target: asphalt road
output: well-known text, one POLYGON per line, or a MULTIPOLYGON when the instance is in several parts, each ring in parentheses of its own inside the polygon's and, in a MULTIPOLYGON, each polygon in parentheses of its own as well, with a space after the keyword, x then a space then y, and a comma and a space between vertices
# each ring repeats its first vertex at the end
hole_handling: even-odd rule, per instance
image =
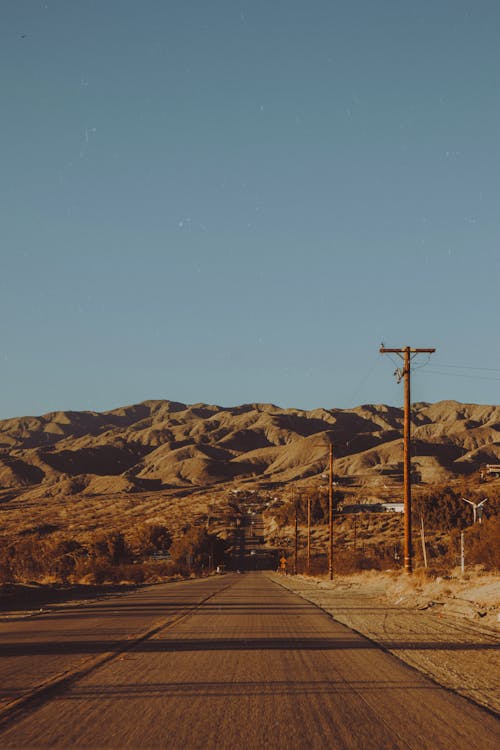
POLYGON ((500 747, 499 721, 481 708, 440 687, 310 604, 257 572, 154 587, 100 603, 1 626, 0 633, 10 655, 1 660, 0 673, 4 706, 0 715, 0 748, 39 747, 229 749, 357 748, 361 750, 398 748, 483 750, 500 747), (35 687, 38 663, 46 680, 52 669, 52 685, 41 691, 35 687), (65 671, 66 682, 56 678, 65 671))

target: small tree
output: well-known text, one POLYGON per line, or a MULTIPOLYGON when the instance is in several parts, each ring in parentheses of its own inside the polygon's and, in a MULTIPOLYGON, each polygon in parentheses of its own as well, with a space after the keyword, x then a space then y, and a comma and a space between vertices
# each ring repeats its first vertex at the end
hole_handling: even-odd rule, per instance
POLYGON ((466 532, 467 556, 468 562, 475 564, 483 564, 487 570, 500 570, 500 516, 497 515, 485 520, 480 524, 476 524, 466 532))
POLYGON ((77 561, 83 557, 85 551, 80 543, 73 539, 58 539, 52 544, 47 543, 45 547, 45 555, 47 560, 47 564, 52 574, 63 581, 66 581, 71 574, 75 571, 77 565, 77 561))
POLYGON ((180 537, 173 542, 170 549, 171 556, 174 563, 179 569, 184 569, 189 555, 192 570, 200 570, 207 565, 210 557, 213 566, 224 562, 226 543, 216 535, 208 533, 206 529, 202 527, 191 527, 180 537))
POLYGON ((116 530, 112 530, 107 532, 102 532, 96 535, 93 540, 90 547, 90 553, 98 560, 114 565, 129 561, 131 556, 131 552, 122 533, 116 530))
POLYGON ((164 551, 168 550, 172 543, 172 538, 170 532, 166 526, 156 523, 145 523, 137 526, 134 530, 131 541, 131 545, 134 552, 139 555, 149 555, 159 550, 164 551))

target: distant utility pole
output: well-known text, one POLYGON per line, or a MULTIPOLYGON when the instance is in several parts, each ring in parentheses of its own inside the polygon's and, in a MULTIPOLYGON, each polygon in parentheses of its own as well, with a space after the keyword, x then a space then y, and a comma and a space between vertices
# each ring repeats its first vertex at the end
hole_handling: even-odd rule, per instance
POLYGON ((427 562, 426 545, 425 538, 424 521, 422 515, 421 518, 421 534, 422 550, 424 563, 424 567, 427 568, 427 562))
POLYGON ((460 553, 461 569, 461 575, 463 576, 465 572, 465 563, 464 542, 464 533, 462 530, 461 535, 460 549, 461 555, 460 553))
POLYGON ((307 501, 307 572, 310 576, 311 566, 311 498, 309 494, 307 501))
POLYGON ((329 576, 330 580, 333 580, 333 444, 330 444, 329 455, 329 576))
POLYGON ((295 539, 294 546, 294 575, 297 575, 298 571, 298 503, 296 499, 295 504, 295 539))
POLYGON ((417 354, 424 353, 430 354, 436 352, 435 348, 412 348, 408 346, 401 348, 386 348, 382 346, 379 351, 383 354, 395 353, 405 362, 403 368, 398 368, 395 373, 398 383, 404 378, 404 461, 404 510, 405 518, 404 541, 404 567, 406 572, 411 573, 412 569, 411 519, 411 463, 410 440, 411 410, 410 393, 411 361, 417 354))

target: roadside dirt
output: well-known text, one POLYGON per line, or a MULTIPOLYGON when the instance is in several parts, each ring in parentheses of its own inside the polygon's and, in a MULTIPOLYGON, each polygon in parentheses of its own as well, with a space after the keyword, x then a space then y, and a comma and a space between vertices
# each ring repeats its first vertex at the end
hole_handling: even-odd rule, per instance
POLYGON ((71 585, 57 584, 44 585, 40 584, 10 584, 0 587, 0 620, 23 616, 28 617, 57 607, 83 604, 94 601, 99 598, 114 596, 127 593, 136 589, 138 585, 116 584, 90 585, 78 584, 71 585))
POLYGON ((272 575, 273 579, 322 608, 337 620, 374 641, 414 668, 426 674, 442 686, 449 688, 496 713, 500 713, 500 659, 499 648, 500 576, 472 575, 466 581, 458 578, 427 580, 392 573, 368 572, 357 575, 338 577, 332 582, 323 578, 315 578, 272 575))
POLYGON ((72 608, 92 603, 99 600, 118 597, 145 588, 172 582, 178 582, 186 579, 179 575, 163 578, 160 583, 145 583, 137 584, 133 583, 107 584, 40 584, 36 583, 24 584, 6 584, 0 588, 0 622, 16 619, 25 619, 63 608, 72 608))

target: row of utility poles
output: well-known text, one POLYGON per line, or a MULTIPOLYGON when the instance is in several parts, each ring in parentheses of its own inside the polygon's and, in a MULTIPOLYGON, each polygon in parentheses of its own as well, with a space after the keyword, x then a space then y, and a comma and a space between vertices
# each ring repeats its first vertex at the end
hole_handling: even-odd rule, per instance
MULTIPOLYGON (((309 575, 311 569, 311 497, 307 497, 307 545, 306 570, 309 575)), ((294 552, 294 574, 297 574, 298 570, 298 543, 299 535, 298 512, 298 505, 296 501, 295 506, 295 529, 294 552)), ((333 578, 333 545, 332 543, 329 562, 331 574, 331 578, 333 578)))
MULTIPOLYGON (((404 502, 404 568, 406 572, 411 573, 413 569, 413 554, 411 536, 412 523, 411 510, 411 362, 419 354, 431 354, 435 352, 435 348, 415 348, 408 346, 401 348, 387 348, 381 345, 380 354, 397 354, 403 361, 403 367, 396 369, 395 373, 398 383, 404 380, 404 419, 403 442, 404 446, 403 467, 404 502)), ((329 579, 333 580, 334 541, 333 508, 333 445, 330 443, 329 458, 329 516, 328 563, 329 579)), ((311 555, 310 528, 311 516, 310 497, 308 503, 307 570, 310 571, 311 555)), ((295 514, 295 543, 294 572, 297 573, 298 543, 298 509, 296 503, 295 514)))
MULTIPOLYGON (((333 581, 333 552, 334 548, 333 539, 334 528, 333 523, 334 512, 333 503, 333 445, 330 443, 329 452, 329 531, 328 556, 329 579, 333 581)), ((307 557, 306 570, 310 574, 311 566, 311 497, 307 497, 307 557)), ((298 542, 299 534, 298 511, 298 504, 295 500, 295 525, 294 548, 294 561, 293 571, 296 575, 298 571, 298 542)))
MULTIPOLYGON (((404 568, 407 573, 412 573, 413 567, 412 530, 411 485, 411 362, 419 354, 431 354, 435 352, 436 348, 415 348, 408 346, 401 348, 387 348, 382 345, 379 350, 381 354, 397 354, 404 362, 402 368, 397 368, 394 374, 398 383, 404 380, 403 474, 404 496, 404 568)), ((329 578, 333 581, 334 541, 334 529, 333 520, 334 516, 333 499, 333 444, 329 445, 329 515, 328 564, 329 578)), ((307 508, 307 571, 310 572, 311 562, 311 500, 309 496, 307 508)), ((295 544, 294 571, 297 572, 298 547, 298 509, 296 503, 295 512, 295 544)), ((462 499, 473 506, 474 523, 479 516, 486 499, 477 504, 463 497, 462 499)), ((421 530, 424 561, 427 566, 423 520, 421 530)), ((462 552, 461 559, 463 568, 463 534, 461 535, 462 552)))

